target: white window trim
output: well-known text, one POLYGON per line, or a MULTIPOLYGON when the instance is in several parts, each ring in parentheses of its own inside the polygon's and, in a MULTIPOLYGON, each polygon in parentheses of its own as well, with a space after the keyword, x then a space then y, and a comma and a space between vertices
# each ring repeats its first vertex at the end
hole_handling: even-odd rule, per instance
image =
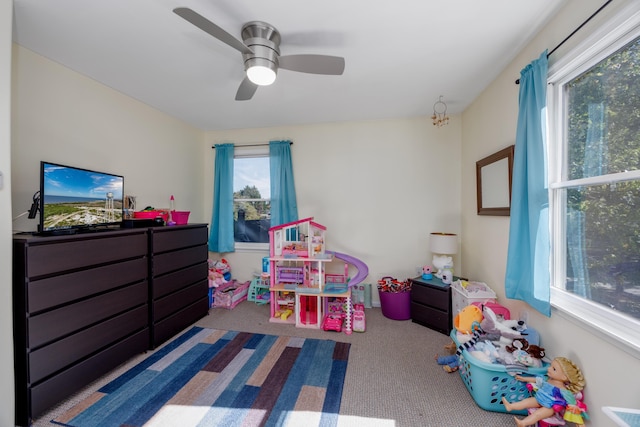
MULTIPOLYGON (((549 106, 564 105, 561 90, 562 85, 604 59, 614 50, 622 47, 640 35, 640 2, 633 1, 623 7, 611 18, 588 36, 572 50, 561 57, 550 66, 548 76, 549 89, 548 94, 549 106)), ((551 302, 553 313, 572 322, 635 357, 640 359, 640 321, 565 291, 561 288, 551 285, 551 302)), ((562 106, 556 110, 548 107, 549 115, 549 137, 558 140, 563 139, 562 129, 558 125, 562 119, 562 106)), ((551 183, 561 180, 560 172, 561 158, 567 153, 557 153, 550 149, 549 160, 549 178, 551 183)), ((556 192, 557 198, 550 197, 552 219, 550 224, 562 224, 564 220, 561 213, 553 209, 558 203, 562 203, 560 192, 556 192)), ((557 254, 564 254, 564 240, 562 235, 552 227, 551 232, 554 247, 558 248, 557 254)), ((563 255, 557 255, 551 261, 552 269, 559 276, 565 261, 563 255)), ((575 185, 579 180, 561 185, 551 184, 552 189, 560 189, 568 184, 575 185)), ((563 279, 552 275, 552 283, 558 283, 563 279)), ((629 179, 637 178, 637 172, 629 173, 629 179)), ((597 179, 604 181, 613 177, 598 177, 597 179)), ((585 183, 590 183, 591 179, 584 179, 585 183)), ((618 173, 614 178, 621 178, 618 173)))
MULTIPOLYGON (((269 145, 260 143, 258 144, 251 144, 250 146, 234 145, 234 158, 269 157, 269 145)), ((269 243, 258 243, 234 242, 234 247, 236 252, 253 253, 264 253, 269 254, 269 243)), ((234 199, 234 203, 237 200, 244 200, 242 199, 234 199)))
POLYGON ((269 243, 255 243, 239 242, 235 242, 235 248, 236 252, 265 252, 268 256, 269 250, 269 243))

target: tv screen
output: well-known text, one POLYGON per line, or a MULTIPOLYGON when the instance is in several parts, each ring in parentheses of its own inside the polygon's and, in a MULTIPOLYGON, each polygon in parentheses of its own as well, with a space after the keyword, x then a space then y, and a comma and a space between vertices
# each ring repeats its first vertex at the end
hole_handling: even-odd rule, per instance
POLYGON ((121 223, 123 218, 123 196, 124 180, 123 176, 41 161, 40 198, 40 224, 39 231, 44 232, 55 230, 89 229, 121 223))

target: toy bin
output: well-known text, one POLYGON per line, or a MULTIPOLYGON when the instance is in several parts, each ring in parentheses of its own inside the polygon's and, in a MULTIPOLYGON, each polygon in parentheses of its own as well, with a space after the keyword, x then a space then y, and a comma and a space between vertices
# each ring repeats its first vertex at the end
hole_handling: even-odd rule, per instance
MULTIPOLYGON (((508 373, 505 365, 488 363, 479 360, 464 350, 459 360, 459 367, 458 371, 467 389, 478 406, 487 411, 500 412, 507 412, 502 401, 503 396, 510 402, 518 401, 532 396, 526 386, 527 383, 516 380, 515 375, 545 376, 547 372, 548 363, 544 363, 540 368, 525 367, 523 366, 514 371, 512 365, 508 373)), ((450 336, 459 347, 456 330, 452 329, 450 336)), ((515 410, 508 413, 519 415, 527 415, 527 410, 515 410)))
POLYGON ((492 302, 496 302, 496 294, 486 283, 469 281, 467 287, 462 287, 460 279, 451 284, 452 308, 452 319, 463 309, 467 306, 477 302, 482 303, 491 301, 492 302))
POLYGON ((383 315, 388 318, 394 320, 406 320, 410 319, 410 297, 411 293, 410 291, 398 292, 389 292, 379 291, 380 302, 383 315))
POLYGON ((243 283, 239 283, 235 280, 223 284, 217 288, 213 295, 213 307, 220 308, 232 309, 241 302, 247 299, 248 289, 250 285, 249 281, 243 283))
POLYGON ((190 214, 190 211, 177 211, 173 210, 175 211, 171 211, 171 218, 176 224, 177 225, 183 225, 188 223, 188 218, 190 214))

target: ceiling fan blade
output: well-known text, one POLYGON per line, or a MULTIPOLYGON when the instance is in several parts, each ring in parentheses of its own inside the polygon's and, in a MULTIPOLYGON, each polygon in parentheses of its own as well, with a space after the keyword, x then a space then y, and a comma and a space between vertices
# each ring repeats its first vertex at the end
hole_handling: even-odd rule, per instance
POLYGON ((278 58, 279 68, 294 71, 314 74, 337 75, 343 74, 345 66, 345 60, 341 57, 323 55, 307 54, 302 54, 298 55, 291 55, 281 56, 278 58))
POLYGON ((253 54, 253 51, 242 42, 223 29, 196 12, 185 7, 174 8, 173 12, 180 16, 187 21, 221 41, 243 53, 248 54, 253 54))
POLYGON ((241 83, 236 94, 235 100, 238 101, 250 100, 253 96, 257 90, 258 86, 250 81, 246 76, 241 83))

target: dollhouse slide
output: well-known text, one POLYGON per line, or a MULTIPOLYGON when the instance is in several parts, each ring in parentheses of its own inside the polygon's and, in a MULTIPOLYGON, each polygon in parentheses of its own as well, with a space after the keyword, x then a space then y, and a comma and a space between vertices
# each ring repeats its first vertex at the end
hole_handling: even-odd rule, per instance
POLYGON ((333 254, 336 258, 341 260, 356 267, 358 271, 354 277, 349 281, 349 287, 354 286, 360 283, 367 277, 368 273, 368 266, 362 261, 352 256, 345 254, 333 251, 325 251, 326 253, 333 254))

